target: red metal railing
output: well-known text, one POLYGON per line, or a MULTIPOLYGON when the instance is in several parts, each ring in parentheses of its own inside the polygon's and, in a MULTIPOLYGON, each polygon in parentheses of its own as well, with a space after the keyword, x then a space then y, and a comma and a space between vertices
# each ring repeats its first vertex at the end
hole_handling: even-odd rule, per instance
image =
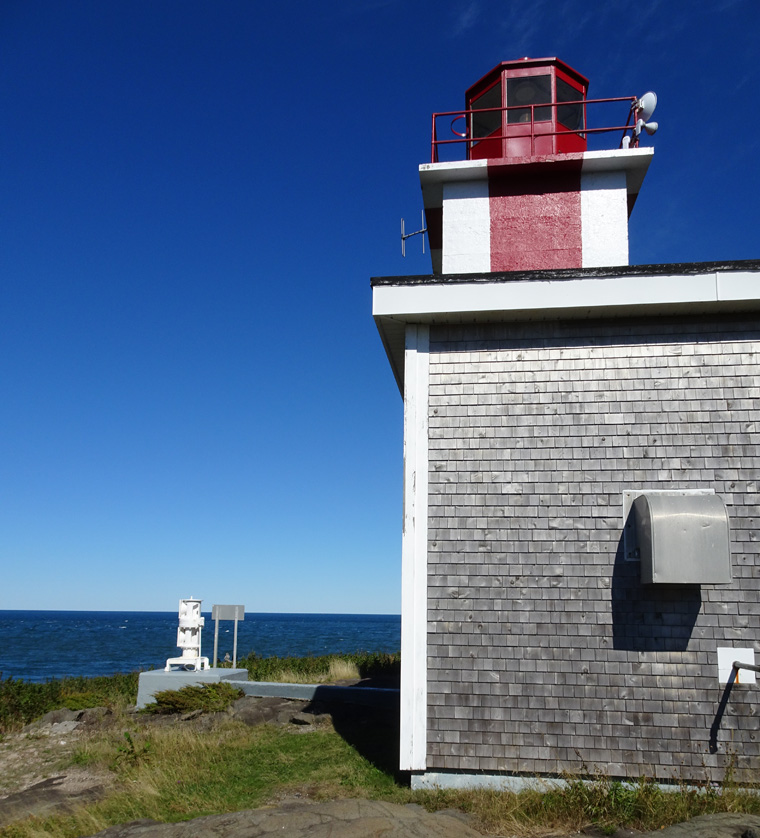
POLYGON ((519 110, 523 112, 530 108, 530 123, 514 123, 510 125, 530 125, 530 133, 523 134, 520 139, 530 138, 530 154, 534 155, 536 138, 544 137, 565 136, 575 134, 582 137, 588 134, 608 133, 622 131, 619 147, 623 146, 623 140, 631 130, 630 147, 638 146, 638 137, 633 130, 635 126, 631 121, 638 99, 634 96, 574 101, 570 102, 543 103, 532 105, 519 105, 500 108, 492 108, 434 113, 432 117, 432 132, 431 163, 439 162, 439 147, 451 145, 464 145, 466 159, 470 159, 470 150, 482 141, 510 141, 517 138, 503 132, 503 127, 506 122, 506 112, 519 110), (584 126, 586 122, 586 106, 591 105, 608 104, 618 102, 629 102, 628 118, 624 125, 597 127, 586 127, 574 130, 565 127, 558 131, 543 130, 542 126, 559 124, 556 117, 551 121, 534 121, 535 109, 557 108, 578 105, 584 105, 584 126), (502 132, 475 138, 470 135, 471 115, 501 111, 502 132), (450 122, 450 131, 457 136, 452 139, 438 139, 437 119, 453 116, 450 122), (454 125, 459 119, 464 119, 467 130, 463 133, 455 130, 454 125))

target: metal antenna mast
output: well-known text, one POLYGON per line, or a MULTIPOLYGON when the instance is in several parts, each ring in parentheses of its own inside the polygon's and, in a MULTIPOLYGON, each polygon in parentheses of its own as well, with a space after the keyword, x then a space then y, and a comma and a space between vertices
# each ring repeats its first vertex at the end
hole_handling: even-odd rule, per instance
POLYGON ((420 230, 407 234, 405 232, 405 222, 403 218, 401 220, 401 238, 402 256, 405 257, 405 243, 408 238, 421 234, 423 235, 422 242, 422 253, 425 254, 425 240, 424 235, 427 231, 424 219, 424 208, 421 212, 421 221, 422 227, 420 230))

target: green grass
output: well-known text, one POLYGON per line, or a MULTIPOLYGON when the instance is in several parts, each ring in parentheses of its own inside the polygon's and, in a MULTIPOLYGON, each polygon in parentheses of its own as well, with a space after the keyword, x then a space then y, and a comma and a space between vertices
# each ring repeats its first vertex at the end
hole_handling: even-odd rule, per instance
MULTIPOLYGON (((63 707, 76 710, 99 706, 125 707, 136 702, 139 672, 108 676, 55 679, 41 683, 34 683, 12 678, 3 679, 0 672, 0 734, 17 730, 51 710, 63 707)), ((250 680, 265 681, 279 681, 322 682, 330 680, 331 666, 334 672, 337 664, 344 663, 351 666, 345 672, 358 671, 360 678, 396 678, 400 670, 400 656, 396 654, 358 652, 344 655, 292 657, 261 657, 253 653, 238 661, 238 667, 248 669, 250 680)))
POLYGON ((316 730, 305 735, 268 724, 252 728, 235 722, 226 722, 205 733, 178 724, 109 734, 84 746, 74 757, 76 764, 113 772, 116 782, 108 798, 68 814, 16 823, 0 830, 2 838, 26 838, 43 833, 54 838, 72 838, 139 818, 151 818, 169 823, 203 815, 256 807, 289 790, 297 789, 318 799, 338 797, 404 797, 410 793, 394 783, 393 777, 374 766, 332 730, 316 730))
POLYGON ((397 678, 400 671, 400 654, 357 652, 340 655, 291 657, 263 657, 253 653, 237 661, 238 667, 248 669, 249 679, 256 681, 280 681, 297 679, 302 682, 321 682, 337 661, 355 666, 361 678, 397 678))
MULTIPOLYGON (((412 791, 397 770, 398 718, 370 709, 364 717, 335 709, 333 729, 328 726, 304 733, 293 728, 264 725, 252 728, 230 719, 196 727, 191 723, 156 725, 121 712, 136 700, 137 675, 90 679, 68 679, 40 685, 11 680, 0 681, 0 722, 12 729, 54 707, 109 705, 116 711, 110 726, 84 737, 69 762, 114 778, 108 797, 64 815, 20 821, 0 830, 0 838, 73 838, 139 818, 172 821, 260 806, 294 790, 313 799, 359 797, 420 804, 429 809, 456 808, 471 814, 482 832, 523 835, 556 831, 573 832, 591 824, 611 834, 618 826, 652 831, 700 815, 724 811, 760 814, 760 794, 740 789, 728 781, 722 787, 681 785, 669 792, 645 778, 629 786, 603 776, 568 778, 563 786, 549 783, 518 793, 485 791, 412 791)), ((329 669, 330 658, 260 658, 254 655, 244 660, 253 678, 273 681, 278 671, 293 670, 303 677, 329 669)), ((233 685, 226 684, 235 695, 213 696, 205 690, 169 692, 165 703, 181 713, 198 708, 211 711, 238 694, 233 685)), ((398 656, 356 654, 347 657, 362 675, 393 676, 397 670, 398 656)))
POLYGON ((91 678, 77 677, 53 680, 41 683, 34 683, 12 678, 0 679, 0 734, 17 730, 51 710, 65 708, 76 710, 99 706, 118 707, 127 706, 136 702, 138 683, 138 672, 91 678))
POLYGON ((613 780, 598 778, 587 783, 579 779, 570 781, 567 786, 548 791, 540 786, 518 793, 483 790, 429 792, 415 797, 428 809, 455 808, 471 814, 482 831, 488 834, 511 835, 529 835, 559 832, 575 833, 591 826, 610 835, 620 828, 654 831, 701 815, 722 812, 742 812, 760 814, 760 800, 755 792, 729 788, 712 788, 690 789, 678 786, 672 791, 665 791, 652 781, 644 780, 628 786, 613 780))
MULTIPOLYGON (((66 814, 28 820, 0 829, 0 838, 73 838, 142 817, 171 823, 205 815, 258 807, 294 791, 316 800, 346 797, 380 799, 402 804, 416 802, 431 810, 455 807, 471 814, 481 830, 488 833, 524 835, 554 831, 573 832, 591 824, 610 833, 620 826, 650 831, 703 814, 724 811, 760 812, 760 797, 732 787, 681 788, 669 793, 647 779, 630 786, 600 776, 590 781, 572 778, 563 786, 544 786, 517 793, 485 791, 442 791, 414 792, 366 755, 370 749, 327 728, 300 734, 293 729, 264 725, 251 728, 229 719, 204 730, 181 724, 156 727, 123 719, 124 724, 133 724, 132 729, 104 731, 84 743, 71 760, 76 764, 111 773, 115 779, 109 797, 66 814)), ((391 730, 378 731, 387 738, 391 730)))

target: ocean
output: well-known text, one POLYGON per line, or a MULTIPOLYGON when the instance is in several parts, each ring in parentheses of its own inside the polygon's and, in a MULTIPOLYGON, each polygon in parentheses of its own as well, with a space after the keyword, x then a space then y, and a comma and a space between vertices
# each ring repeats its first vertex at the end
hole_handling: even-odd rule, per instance
MULTIPOLYGON (((35 682, 70 676, 93 676, 164 667, 166 659, 181 654, 176 645, 178 612, 101 612, 0 610, 0 678, 12 677, 35 682)), ((253 652, 261 656, 318 655, 360 651, 397 652, 400 648, 400 615, 296 614, 246 613, 244 621, 238 623, 238 658, 253 652)), ((233 622, 219 621, 219 658, 233 654, 233 622)), ((202 655, 212 658, 214 646, 214 624, 209 613, 204 613, 206 620, 202 635, 202 655)))

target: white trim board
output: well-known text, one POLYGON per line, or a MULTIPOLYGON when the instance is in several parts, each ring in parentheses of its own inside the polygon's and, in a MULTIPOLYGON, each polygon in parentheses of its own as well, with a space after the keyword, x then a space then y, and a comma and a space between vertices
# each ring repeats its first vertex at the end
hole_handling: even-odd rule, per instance
POLYGON ((428 432, 429 327, 411 325, 406 330, 404 402, 404 507, 402 547, 402 590, 400 764, 400 770, 424 770, 426 766, 427 736, 427 590, 428 432))

